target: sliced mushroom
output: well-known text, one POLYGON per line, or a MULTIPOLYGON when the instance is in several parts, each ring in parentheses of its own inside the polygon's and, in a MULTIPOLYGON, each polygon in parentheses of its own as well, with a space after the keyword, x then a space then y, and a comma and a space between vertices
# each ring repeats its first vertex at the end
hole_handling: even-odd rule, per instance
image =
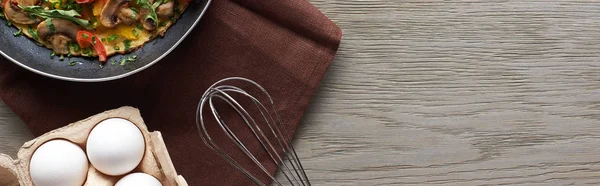
POLYGON ((140 21, 142 25, 143 28, 150 31, 155 30, 157 26, 157 23, 151 19, 147 18, 149 19, 145 18, 150 14, 150 10, 142 8, 140 11, 140 21))
POLYGON ((69 49, 67 44, 76 40, 77 33, 79 29, 78 25, 75 24, 67 20, 61 19, 52 19, 51 22, 54 27, 54 31, 50 29, 46 21, 41 22, 37 27, 37 30, 39 38, 49 43, 56 54, 68 54, 69 49))
POLYGON ((124 8, 121 8, 117 16, 124 24, 129 25, 135 24, 139 18, 139 14, 127 7, 122 7, 124 8))
POLYGON ((40 0, 17 0, 16 2, 20 5, 25 6, 29 6, 40 5, 42 1, 40 0))
POLYGON ((68 42, 69 44, 72 40, 72 39, 66 36, 58 34, 56 34, 48 37, 47 41, 52 47, 53 51, 57 54, 67 54, 69 53, 68 42))
POLYGON ((156 22, 151 19, 148 18, 148 19, 143 20, 142 23, 142 27, 145 29, 150 31, 155 30, 157 25, 156 22))
POLYGON ((123 6, 127 3, 128 3, 132 0, 108 0, 101 11, 100 18, 99 22, 105 27, 110 28, 114 28, 123 20, 119 19, 119 15, 123 6))
POLYGON ((157 7, 156 12, 158 17, 163 18, 171 18, 174 14, 174 2, 172 1, 170 1, 157 7))
POLYGON ((28 6, 32 6, 41 4, 42 0, 10 0, 8 1, 7 1, 5 6, 3 6, 3 10, 8 20, 9 20, 15 23, 22 24, 33 24, 38 22, 42 20, 36 18, 32 18, 28 13, 20 9, 17 5, 28 6))

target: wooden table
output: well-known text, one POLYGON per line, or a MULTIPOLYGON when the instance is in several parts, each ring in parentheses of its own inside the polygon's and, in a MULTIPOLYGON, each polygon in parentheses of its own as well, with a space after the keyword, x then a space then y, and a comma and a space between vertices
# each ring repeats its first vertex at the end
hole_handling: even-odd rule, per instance
MULTIPOLYGON (((304 119, 295 143, 314 185, 584 185, 600 185, 600 4, 589 1, 472 0, 468 1, 439 0, 310 0, 344 30, 344 38, 339 52, 304 119)), ((0 104, 0 152, 13 154, 22 143, 32 137, 17 118, 5 106, 0 104)))

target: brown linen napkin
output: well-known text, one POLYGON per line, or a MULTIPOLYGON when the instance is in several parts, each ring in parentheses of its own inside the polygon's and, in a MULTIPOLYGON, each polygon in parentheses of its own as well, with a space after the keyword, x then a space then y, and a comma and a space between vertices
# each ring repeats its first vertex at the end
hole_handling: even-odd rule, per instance
MULTIPOLYGON (((5 59, 0 59, 0 98, 18 115, 22 118, 36 136, 54 129, 103 111, 129 105, 139 108, 150 130, 158 130, 162 132, 178 172, 184 176, 190 185, 253 185, 249 180, 212 152, 202 143, 195 127, 195 111, 197 103, 205 89, 219 79, 234 76, 245 77, 256 81, 264 86, 273 96, 283 121, 287 125, 288 133, 293 134, 311 98, 336 52, 342 35, 341 30, 306 0, 214 0, 206 15, 198 26, 178 48, 159 63, 135 75, 119 80, 101 83, 72 83, 48 78, 32 73, 13 64, 5 59)), ((276 167, 270 166, 269 171, 274 172, 276 167)))

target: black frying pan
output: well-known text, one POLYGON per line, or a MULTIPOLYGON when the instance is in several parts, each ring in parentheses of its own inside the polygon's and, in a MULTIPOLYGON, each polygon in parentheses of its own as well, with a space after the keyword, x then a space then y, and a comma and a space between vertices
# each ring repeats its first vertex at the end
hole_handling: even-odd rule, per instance
POLYGON ((174 49, 187 35, 195 26, 204 14, 209 5, 212 0, 201 0, 196 2, 192 1, 179 20, 168 29, 164 37, 159 37, 149 42, 140 49, 125 55, 118 54, 108 58, 107 64, 101 66, 97 58, 85 57, 77 57, 67 58, 63 61, 59 61, 59 57, 50 58, 51 50, 44 47, 37 46, 34 42, 25 36, 18 37, 14 37, 13 33, 17 31, 17 28, 5 26, 6 20, 0 19, 0 54, 22 67, 39 74, 50 77, 67 81, 90 82, 96 82, 112 80, 122 78, 131 75, 144 69, 159 61, 174 49), (137 61, 122 66, 118 64, 114 65, 109 64, 115 59, 120 62, 122 59, 133 55, 137 55, 137 61), (79 62, 72 66, 68 64, 73 61, 79 62))

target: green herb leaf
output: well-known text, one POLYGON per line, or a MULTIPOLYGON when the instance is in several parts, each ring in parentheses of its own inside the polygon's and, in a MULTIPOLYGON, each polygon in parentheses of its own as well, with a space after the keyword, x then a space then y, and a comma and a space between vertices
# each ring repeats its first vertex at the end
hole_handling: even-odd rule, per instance
POLYGON ((142 8, 149 10, 149 14, 144 18, 145 20, 150 19, 154 21, 156 23, 158 22, 158 18, 155 9, 160 5, 162 1, 158 0, 152 4, 151 4, 149 0, 136 0, 136 4, 142 8))
POLYGON ((143 30, 143 28, 141 24, 137 24, 136 28, 140 30, 143 30))
POLYGON ((87 56, 91 56, 93 53, 91 49, 90 48, 86 48, 83 50, 83 54, 87 56))
POLYGON ((83 9, 81 5, 76 3, 74 4, 73 5, 73 10, 74 10, 80 14, 83 12, 83 9))
POLYGON ((20 27, 17 32, 13 33, 13 36, 18 37, 23 35, 23 31, 20 27))
POLYGON ((80 50, 80 46, 76 43, 72 43, 74 44, 70 44, 72 45, 70 46, 73 50, 74 51, 76 52, 80 50))
POLYGON ((64 60, 64 56, 62 55, 60 55, 59 61, 63 61, 64 60))
POLYGON ((56 54, 55 52, 51 52, 50 54, 50 58, 52 59, 55 58, 53 57, 57 55, 56 54))
POLYGON ((111 65, 115 65, 117 62, 116 58, 115 60, 114 58, 111 64, 111 65))
POLYGON ((11 25, 12 27, 12 23, 11 22, 7 20, 6 25, 10 27, 11 25))
POLYGON ((129 50, 131 45, 131 40, 126 39, 126 40, 123 41, 124 45, 124 50, 129 50))
POLYGON ((135 28, 131 30, 133 31, 132 32, 135 37, 138 37, 139 35, 139 34, 135 28))
POLYGON ((71 56, 73 55, 69 52, 67 56, 69 58, 73 57, 71 56))
POLYGON ((131 17, 131 19, 135 19, 133 20, 137 19, 137 12, 133 11, 135 12, 132 12, 131 17))
POLYGON ((95 28, 99 25, 99 21, 97 20, 95 16, 92 16, 90 19, 90 24, 93 25, 91 26, 95 28))
POLYGON ((128 62, 134 62, 136 59, 137 58, 129 57, 126 59, 128 62))
POLYGON ((61 4, 62 1, 56 1, 52 3, 50 7, 50 9, 54 10, 55 9, 56 9, 57 4, 60 8, 61 4))
POLYGON ((49 18, 47 19, 46 20, 46 26, 51 32, 55 32, 55 27, 52 22, 52 20, 53 19, 49 18))
POLYGON ((38 40, 38 36, 37 31, 38 30, 34 29, 33 28, 30 24, 28 27, 28 31, 31 36, 32 34, 32 38, 37 41, 38 40))
POLYGON ((114 50, 118 50, 116 51, 120 50, 120 47, 119 46, 115 46, 114 49, 114 50))
POLYGON ((126 64, 127 60, 126 59, 122 59, 120 63, 121 66, 124 66, 126 64))
POLYGON ((89 36, 85 33, 83 33, 82 36, 82 38, 88 38, 89 36))
POLYGON ((119 36, 115 34, 112 35, 107 38, 108 43, 109 42, 111 42, 119 38, 119 36))
POLYGON ((164 22, 160 22, 159 27, 162 27, 166 26, 167 23, 163 21, 164 22))
POLYGON ((19 7, 20 8, 32 15, 33 15, 48 19, 49 18, 58 18, 68 20, 75 23, 80 25, 85 28, 89 30, 93 29, 93 28, 89 21, 84 19, 76 18, 81 16, 77 11, 73 10, 47 10, 40 6, 24 6, 18 5, 19 7))
POLYGON ((138 8, 132 6, 130 7, 129 7, 133 12, 138 13, 139 13, 139 12, 138 8))
POLYGON ((160 6, 162 1, 158 1, 158 0, 152 4, 152 11, 156 12, 155 11, 155 9, 159 6, 160 6))
POLYGON ((182 13, 178 6, 175 6, 174 9, 175 16, 178 16, 182 14, 182 13))
POLYGON ((76 61, 72 61, 67 65, 69 66, 73 66, 77 65, 77 62, 76 61))

